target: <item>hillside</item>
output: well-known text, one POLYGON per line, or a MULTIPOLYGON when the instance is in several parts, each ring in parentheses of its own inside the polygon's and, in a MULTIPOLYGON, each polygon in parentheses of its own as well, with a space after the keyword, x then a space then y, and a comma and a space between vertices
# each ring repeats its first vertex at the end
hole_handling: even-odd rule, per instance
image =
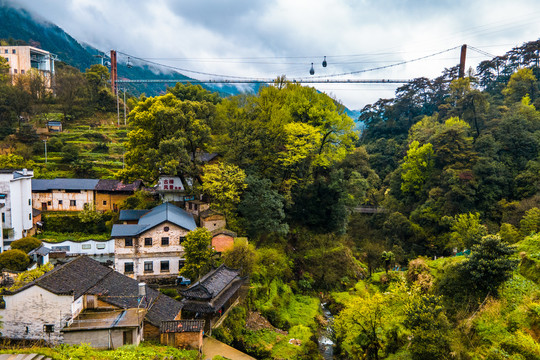
MULTIPOLYGON (((0 16, 2 23, 0 30, 0 39, 22 40, 26 43, 49 51, 57 55, 60 60, 83 71, 100 60, 94 56, 103 52, 87 44, 82 44, 59 27, 23 9, 14 8, 7 0, 0 0, 0 16)), ((178 72, 161 69, 147 65, 136 63, 129 69, 120 57, 118 67, 119 79, 173 79, 177 80, 181 79, 190 80, 190 78, 178 72)), ((151 96, 166 92, 166 86, 174 86, 173 82, 166 84, 135 84, 126 86, 127 90, 137 96, 143 93, 151 96)), ((213 92, 218 92, 221 96, 236 95, 241 92, 237 87, 230 85, 221 86, 203 86, 213 92)), ((250 91, 256 92, 259 86, 252 86, 250 91)))

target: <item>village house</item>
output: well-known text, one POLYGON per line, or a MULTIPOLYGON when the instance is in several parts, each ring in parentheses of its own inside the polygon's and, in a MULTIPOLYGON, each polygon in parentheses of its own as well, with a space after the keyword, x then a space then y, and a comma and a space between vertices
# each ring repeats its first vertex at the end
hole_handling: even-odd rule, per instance
POLYGON ((169 279, 175 279, 184 262, 183 256, 184 252, 182 244, 188 232, 196 229, 196 224, 191 214, 170 203, 164 203, 148 211, 121 210, 119 219, 125 223, 113 225, 111 237, 115 239, 115 268, 121 273, 142 281, 151 282, 169 279))
POLYGON ((32 179, 32 196, 34 207, 43 211, 83 211, 85 204, 94 204, 97 211, 107 211, 109 210, 118 211, 118 205, 127 198, 142 188, 142 182, 139 180, 129 184, 124 184, 120 180, 98 179, 73 179, 59 178, 55 179, 32 179))
POLYGON ((97 240, 75 241, 67 240, 59 242, 50 242, 43 240, 41 245, 49 250, 49 256, 51 263, 55 264, 59 262, 64 262, 69 259, 81 255, 86 255, 102 263, 113 265, 114 263, 114 239, 108 240, 97 240))
POLYGON ((85 256, 80 256, 65 264, 57 267, 34 281, 12 292, 6 291, 2 294, 4 305, 0 312, 3 326, 1 332, 3 338, 29 340, 42 340, 52 343, 64 343, 73 344, 88 343, 97 348, 115 348, 128 344, 137 344, 143 339, 160 339, 159 329, 163 321, 180 320, 182 304, 135 280, 125 276, 102 264, 85 256))
POLYGON ((246 279, 240 276, 240 271, 229 268, 223 264, 216 269, 209 272, 198 281, 182 292, 183 318, 205 319, 205 332, 209 333, 220 317, 224 315, 240 296, 240 290, 246 279))
POLYGON ((161 337, 160 342, 164 345, 171 346, 179 348, 196 349, 200 352, 202 351, 204 328, 205 320, 173 320, 171 321, 163 321, 160 328, 161 337))
POLYGON ((31 188, 31 183, 34 171, 25 169, 19 170, 10 170, 0 169, 0 211, 1 215, 0 232, 0 252, 9 249, 11 242, 32 234, 33 226, 32 197, 31 188))
POLYGON ((207 229, 211 232, 215 230, 222 229, 226 228, 226 220, 224 215, 212 209, 208 209, 203 211, 199 215, 199 222, 201 227, 205 227, 207 229))
POLYGON ((50 90, 52 77, 55 71, 54 66, 56 56, 45 50, 30 46, 0 46, 0 56, 3 56, 7 61, 10 67, 9 72, 12 78, 14 84, 17 76, 26 74, 32 70, 38 71, 45 81, 45 87, 50 90))

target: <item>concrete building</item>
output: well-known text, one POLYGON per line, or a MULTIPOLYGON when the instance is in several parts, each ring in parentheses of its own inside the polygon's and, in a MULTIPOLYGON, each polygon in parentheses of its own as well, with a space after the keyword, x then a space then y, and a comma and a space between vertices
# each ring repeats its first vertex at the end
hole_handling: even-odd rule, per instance
POLYGON ((0 170, 0 198, 1 228, 0 233, 2 241, 0 244, 0 253, 8 248, 12 241, 20 239, 31 234, 33 227, 32 202, 31 181, 33 174, 32 170, 23 169, 21 170, 0 170))
POLYGON ((97 347, 114 348, 127 344, 136 344, 143 338, 159 339, 159 327, 163 321, 180 320, 182 304, 160 293, 85 256, 80 256, 65 264, 57 267, 34 281, 12 292, 4 291, 1 295, 5 305, 0 311, 3 326, 1 330, 2 336, 10 339, 31 340, 42 340, 52 343, 76 343, 89 342, 97 347))
POLYGON ((34 69, 38 71, 45 79, 45 86, 50 89, 52 82, 52 77, 55 71, 54 65, 55 61, 55 56, 48 51, 29 46, 0 46, 0 56, 3 56, 7 61, 10 67, 10 74, 15 82, 16 76, 25 74, 34 69))
POLYGON ((127 223, 113 225, 111 237, 115 239, 115 268, 122 273, 142 281, 149 282, 175 278, 183 264, 183 258, 184 250, 182 244, 188 232, 196 228, 196 224, 191 214, 169 203, 164 203, 146 212, 129 210, 120 212, 120 219, 127 223))

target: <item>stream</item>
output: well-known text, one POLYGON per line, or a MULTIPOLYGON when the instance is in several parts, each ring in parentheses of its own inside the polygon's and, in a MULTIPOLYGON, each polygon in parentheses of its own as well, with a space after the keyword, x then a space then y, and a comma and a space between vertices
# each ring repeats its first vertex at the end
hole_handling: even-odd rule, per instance
POLYGON ((324 317, 327 322, 326 328, 320 330, 319 332, 318 343, 319 351, 325 360, 333 360, 333 348, 334 344, 333 339, 333 322, 334 318, 326 306, 326 303, 321 303, 321 307, 324 317))

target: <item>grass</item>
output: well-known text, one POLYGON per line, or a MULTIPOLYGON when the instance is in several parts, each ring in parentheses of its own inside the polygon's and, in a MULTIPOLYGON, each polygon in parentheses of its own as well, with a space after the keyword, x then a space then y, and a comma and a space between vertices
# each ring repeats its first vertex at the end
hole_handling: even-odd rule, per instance
POLYGON ((52 348, 44 347, 33 347, 20 349, 0 350, 0 354, 19 353, 35 353, 47 356, 55 360, 131 360, 164 359, 171 356, 176 359, 194 360, 198 358, 198 351, 179 350, 173 347, 164 346, 143 342, 139 346, 127 345, 115 350, 98 350, 91 348, 88 344, 78 345, 60 345, 52 348))

